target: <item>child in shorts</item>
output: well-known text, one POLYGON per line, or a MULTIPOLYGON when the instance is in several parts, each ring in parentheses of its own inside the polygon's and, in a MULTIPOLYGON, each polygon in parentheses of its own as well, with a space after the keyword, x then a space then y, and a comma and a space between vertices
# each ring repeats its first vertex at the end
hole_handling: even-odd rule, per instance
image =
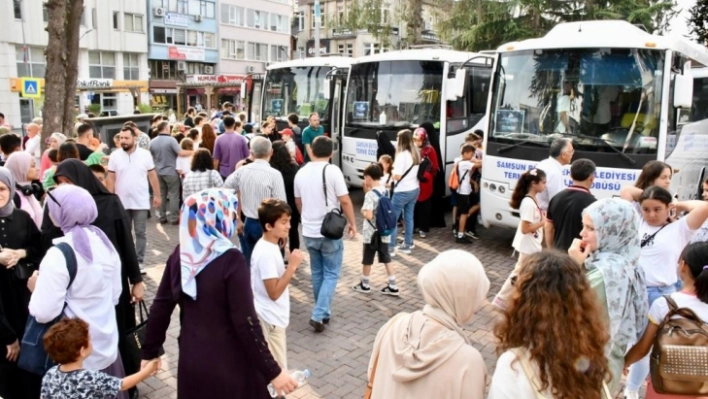
POLYGON ((466 143, 462 146, 461 153, 461 157, 460 161, 456 163, 457 173, 459 180, 459 187, 454 195, 457 203, 457 216, 459 219, 457 226, 456 243, 471 243, 469 237, 465 235, 466 225, 471 205, 470 199, 473 189, 471 177, 474 167, 472 160, 475 153, 475 148, 471 143, 466 143))
POLYGON ((150 361, 144 368, 137 373, 122 379, 108 375, 100 371, 83 369, 83 361, 91 354, 92 350, 88 323, 78 318, 66 318, 59 321, 48 330, 43 339, 45 350, 52 360, 58 364, 46 373, 42 380, 41 399, 93 399, 116 398, 121 391, 127 391, 156 372, 159 368, 159 360, 150 361))
POLYGON ((363 251, 362 274, 360 283, 352 287, 355 291, 367 294, 371 292, 370 281, 371 268, 374 261, 374 257, 378 254, 378 260, 385 266, 388 277, 388 284, 380 292, 383 294, 393 296, 399 296, 399 290, 397 286, 390 254, 388 250, 388 244, 392 236, 381 236, 381 242, 377 243, 372 243, 372 238, 376 229, 376 213, 379 203, 379 198, 388 196, 387 190, 381 187, 380 182, 383 175, 383 171, 379 164, 371 164, 363 171, 365 186, 372 188, 366 193, 361 212, 365 219, 362 230, 363 238, 363 251))

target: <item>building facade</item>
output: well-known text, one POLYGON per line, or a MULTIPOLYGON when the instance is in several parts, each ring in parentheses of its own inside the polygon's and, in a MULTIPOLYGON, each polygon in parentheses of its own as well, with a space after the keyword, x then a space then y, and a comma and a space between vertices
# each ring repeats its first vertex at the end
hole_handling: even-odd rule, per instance
MULTIPOLYGON (((380 25, 388 27, 389 37, 385 40, 372 34, 365 29, 361 30, 348 29, 345 25, 354 0, 320 0, 320 54, 338 54, 359 57, 405 47, 405 37, 406 27, 398 16, 401 8, 405 6, 405 1, 400 0, 382 1, 380 10, 373 13, 378 17, 380 25)), ((297 48, 294 52, 293 58, 297 59, 315 56, 315 32, 316 22, 314 0, 299 0, 293 24, 297 37, 297 48)), ((435 30, 435 19, 434 4, 430 2, 423 2, 423 15, 424 25, 421 39, 426 43, 433 44, 441 43, 435 30)))
MULTIPOLYGON (((132 113, 137 105, 149 101, 148 89, 147 38, 146 0, 125 0, 121 1, 85 0, 80 32, 79 74, 76 101, 76 106, 82 113, 90 110, 95 113, 107 115, 132 113)), ((47 66, 44 52, 48 42, 46 28, 48 16, 42 1, 10 0, 0 3, 0 23, 7 27, 0 32, 0 112, 4 113, 8 122, 16 128, 40 116, 44 98, 44 74, 47 66), (23 78, 35 79, 39 84, 39 92, 30 98, 22 96, 23 78)))

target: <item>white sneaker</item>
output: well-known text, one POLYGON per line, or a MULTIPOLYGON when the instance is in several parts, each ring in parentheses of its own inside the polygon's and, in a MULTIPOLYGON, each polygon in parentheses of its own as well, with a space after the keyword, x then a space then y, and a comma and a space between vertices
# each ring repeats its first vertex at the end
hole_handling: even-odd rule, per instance
POLYGON ((639 399, 639 394, 638 392, 630 391, 629 390, 625 388, 624 393, 624 398, 627 399, 639 399))
POLYGON ((139 269, 141 274, 144 275, 146 274, 146 271, 143 264, 139 264, 139 269))

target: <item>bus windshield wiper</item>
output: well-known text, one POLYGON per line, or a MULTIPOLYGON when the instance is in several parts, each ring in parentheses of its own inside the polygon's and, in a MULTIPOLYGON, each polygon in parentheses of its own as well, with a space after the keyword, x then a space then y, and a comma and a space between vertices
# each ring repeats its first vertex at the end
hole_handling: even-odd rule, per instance
POLYGON ((606 140, 599 137, 585 135, 572 133, 571 134, 567 134, 568 136, 581 138, 584 139, 588 139, 603 143, 605 146, 610 148, 614 152, 620 155, 624 159, 632 165, 636 165, 636 161, 631 157, 622 151, 616 148, 610 143, 606 140))
POLYGON ((501 154, 506 152, 510 150, 527 144, 531 144, 540 145, 546 147, 550 147, 550 143, 542 141, 538 141, 537 139, 532 139, 530 140, 525 140, 497 149, 497 153, 501 154))

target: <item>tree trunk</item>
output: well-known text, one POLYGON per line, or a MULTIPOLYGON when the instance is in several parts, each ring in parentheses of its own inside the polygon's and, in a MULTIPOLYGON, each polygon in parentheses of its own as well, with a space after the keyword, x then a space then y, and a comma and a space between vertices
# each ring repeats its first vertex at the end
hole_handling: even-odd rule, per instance
POLYGON ((422 16, 422 0, 408 0, 407 16, 406 20, 407 30, 407 40, 410 45, 418 45, 422 43, 421 38, 421 31, 424 26, 424 22, 422 16))
POLYGON ((66 65, 65 96, 63 118, 63 133, 69 135, 74 135, 73 131, 75 115, 74 114, 75 110, 74 106, 78 76, 78 62, 80 49, 79 42, 80 27, 81 17, 83 12, 84 0, 68 0, 66 26, 65 30, 66 34, 66 39, 65 43, 66 49, 66 65))

